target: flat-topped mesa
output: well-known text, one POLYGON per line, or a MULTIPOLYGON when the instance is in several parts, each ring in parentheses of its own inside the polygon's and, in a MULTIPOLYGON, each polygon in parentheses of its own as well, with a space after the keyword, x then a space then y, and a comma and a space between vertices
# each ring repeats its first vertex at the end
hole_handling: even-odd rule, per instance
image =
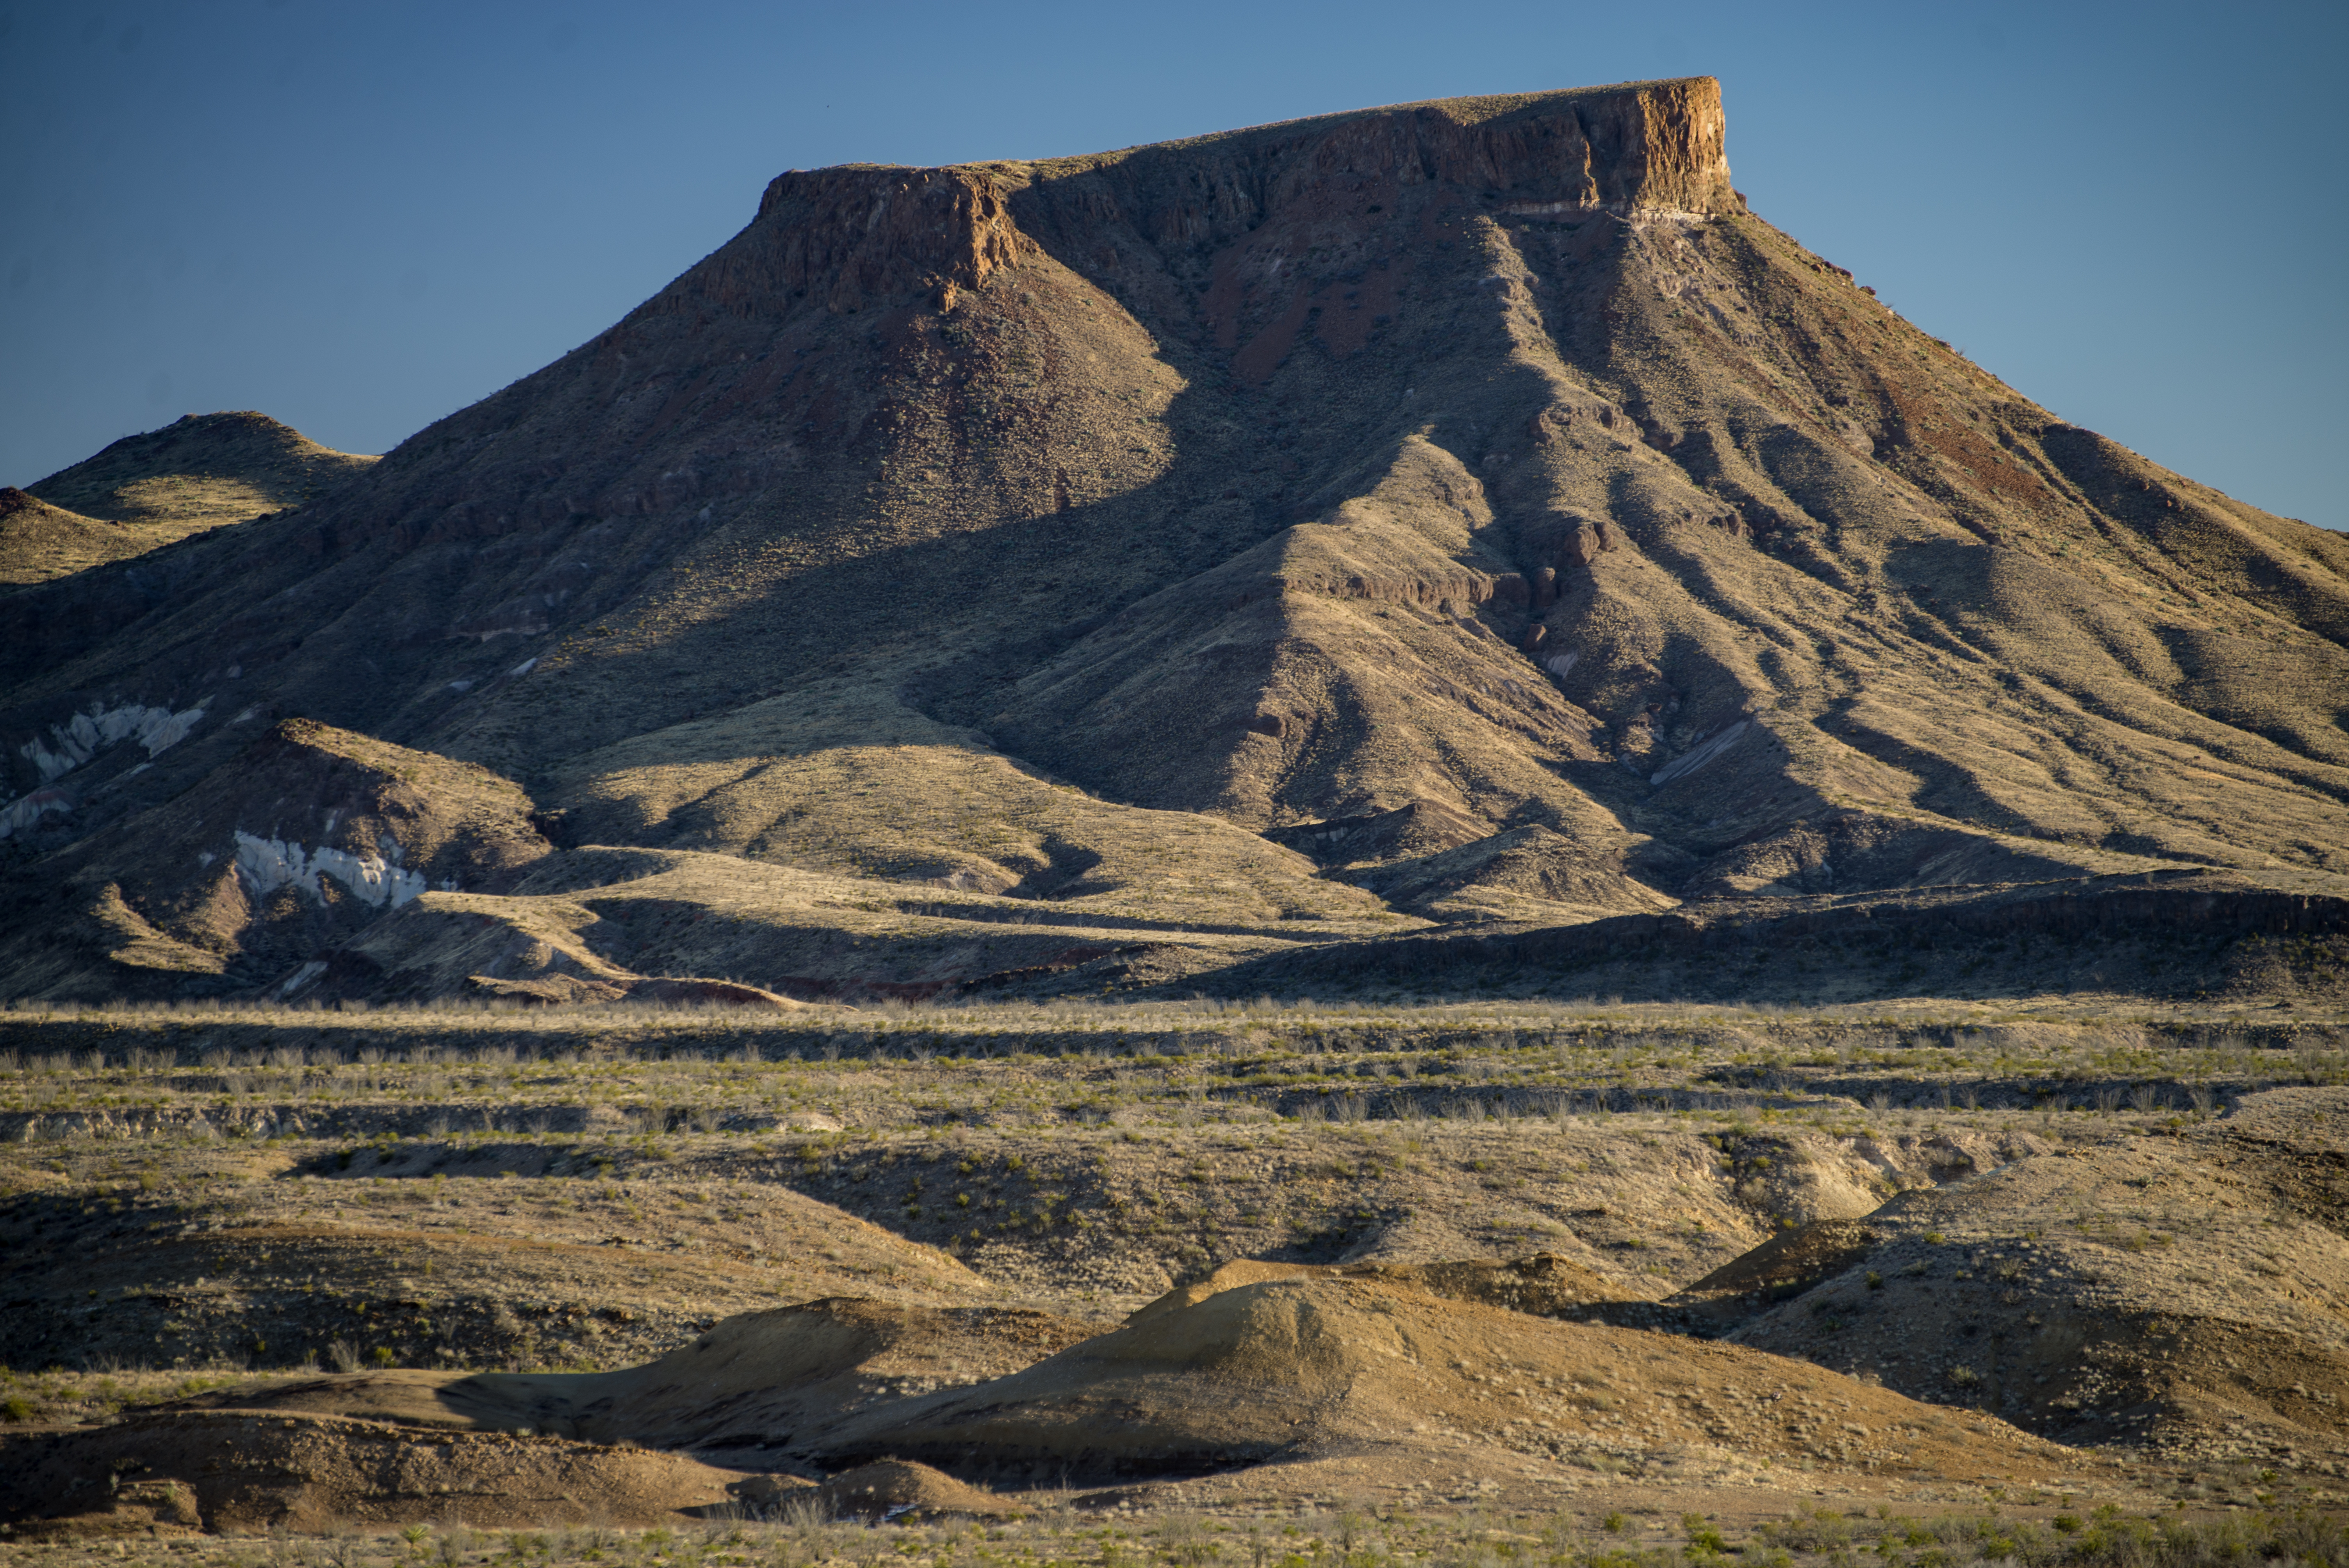
POLYGON ((1437 100, 1343 113, 1110 153, 1028 165, 1028 183, 1008 198, 1024 230, 1047 243, 1089 232, 1112 211, 1122 211, 1161 249, 1226 244, 1287 210, 1320 218, 1381 212, 1415 188, 1438 187, 1525 211, 1611 211, 1620 215, 1733 212, 1743 205, 1731 185, 1718 82, 1707 77, 1607 88, 1437 100))
POLYGON ((801 298, 839 311, 926 290, 970 289, 1040 248, 1086 232, 1112 211, 1123 211, 1161 247, 1226 244, 1281 209, 1332 192, 1437 185, 1474 191, 1521 211, 1609 211, 1622 215, 1730 212, 1742 205, 1731 186, 1718 81, 1703 77, 1605 88, 1440 100, 1350 112, 1112 152, 1024 163, 936 167, 848 165, 783 173, 767 186, 756 218, 744 232, 643 310, 678 312, 702 305, 754 310, 801 298))
POLYGON ((1725 150, 1725 121, 1717 78, 1700 77, 1648 84, 1616 92, 1572 98, 1594 150, 1600 204, 1624 211, 1671 211, 1713 214, 1738 211, 1744 204, 1733 189, 1725 150))

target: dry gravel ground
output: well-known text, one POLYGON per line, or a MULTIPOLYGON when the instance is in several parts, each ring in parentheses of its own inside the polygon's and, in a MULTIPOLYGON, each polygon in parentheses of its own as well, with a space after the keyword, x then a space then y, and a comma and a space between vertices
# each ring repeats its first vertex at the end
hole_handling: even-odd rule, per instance
POLYGON ((460 1525, 336 1532, 314 1539, 287 1534, 213 1538, 170 1532, 109 1538, 0 1540, 0 1563, 184 1563, 189 1568, 254 1568, 261 1563, 366 1568, 429 1563, 447 1568, 509 1568, 512 1563, 674 1564, 702 1568, 813 1568, 822 1564, 866 1565, 895 1555, 948 1564, 1131 1566, 1138 1563, 1543 1564, 1547 1568, 1667 1568, 1684 1563, 1845 1564, 1863 1551, 1894 1564, 2065 1560, 2085 1564, 2131 1563, 2178 1568, 2216 1562, 2273 1561, 2338 1567, 2344 1542, 2337 1522, 2313 1514, 2194 1510, 2151 1519, 2076 1508, 2076 1501, 2015 1493, 1967 1511, 1841 1508, 1849 1499, 1803 1498, 1772 1517, 1658 1506, 1652 1499, 1605 1510, 1517 1514, 1482 1499, 1423 1514, 1334 1497, 1283 1508, 1216 1509, 1185 1502, 1143 1517, 1121 1508, 1099 1513, 977 1494, 933 1473, 912 1485, 887 1487, 914 1506, 885 1528, 869 1528, 859 1516, 766 1522, 722 1518, 635 1531, 604 1525, 485 1532, 460 1525), (942 1493, 958 1507, 930 1511, 920 1505, 942 1493))
POLYGON ((324 1529, 330 1521, 621 1526, 707 1507, 775 1511, 783 1495, 741 1491, 746 1475, 812 1480, 871 1459, 921 1460, 1042 1520, 1208 1509, 1224 1520, 1358 1497, 1387 1515, 1475 1506, 1516 1515, 1693 1511, 1750 1523, 1818 1500, 1941 1509, 2016 1495, 2133 1507, 2230 1499, 2339 1506, 2349 1454, 2342 1090, 2336 1036, 2240 1022, 1960 1025, 1848 1018, 1233 1014, 1178 1030, 1135 1011, 1053 1009, 1042 1038, 951 1015, 801 1019, 797 1057, 685 1056, 689 1018, 650 1020, 634 1046, 583 1029, 563 1060, 472 1042, 426 1048, 422 1017, 316 1016, 409 1047, 373 1061, 206 1047, 182 1014, 27 1020, 0 1093, 7 1278, 0 1332, 12 1474, 38 1477, 38 1508, 82 1524, 324 1529), (65 1475, 115 1477, 114 1501, 66 1503, 65 1475), (705 1351, 787 1320, 777 1351, 705 1351), (60 1060, 39 1047, 98 1033, 112 1052, 60 1060), (695 1369, 737 1360, 734 1385, 695 1369))

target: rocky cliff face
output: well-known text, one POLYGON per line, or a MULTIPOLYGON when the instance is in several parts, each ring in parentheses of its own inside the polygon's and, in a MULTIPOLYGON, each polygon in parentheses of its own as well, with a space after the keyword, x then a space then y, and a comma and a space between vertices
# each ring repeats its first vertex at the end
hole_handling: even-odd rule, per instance
MULTIPOLYGON (((951 304, 951 290, 977 288, 998 268, 1014 263, 1036 249, 1011 222, 998 181, 983 170, 882 168, 788 172, 769 185, 746 244, 730 246, 700 282, 698 298, 747 311, 771 310, 778 301, 805 299, 812 288, 828 310, 847 311, 926 289, 939 290, 941 306, 951 304)), ((685 296, 663 295, 660 302, 676 310, 685 296)))
POLYGON ((2028 403, 1747 211, 1730 186, 1717 85, 1702 79, 1372 109, 1083 158, 935 170, 854 167, 781 176, 743 232, 593 342, 413 438, 345 490, 200 542, 0 596, 0 721, 16 806, 51 789, 5 852, 55 854, 137 810, 164 809, 235 755, 235 726, 297 715, 502 770, 564 837, 846 881, 930 883, 963 898, 923 946, 743 935, 723 962, 740 975, 938 987, 974 979, 951 938, 1005 896, 1050 903, 1069 937, 1022 972, 1111 966, 1137 985, 1247 955, 1103 958, 1101 919, 1246 930, 1272 953, 1309 916, 1364 936, 1468 917, 1547 925, 1647 915, 1684 901, 1883 898, 2198 868, 2331 897, 2349 844, 2349 547, 2180 479, 2028 403), (27 748, 92 710, 200 714, 167 753, 106 748, 64 780, 40 777, 27 748), (1369 821, 1444 822, 1441 836, 1354 830, 1369 821), (1179 821, 1190 863, 1153 854, 1179 821))

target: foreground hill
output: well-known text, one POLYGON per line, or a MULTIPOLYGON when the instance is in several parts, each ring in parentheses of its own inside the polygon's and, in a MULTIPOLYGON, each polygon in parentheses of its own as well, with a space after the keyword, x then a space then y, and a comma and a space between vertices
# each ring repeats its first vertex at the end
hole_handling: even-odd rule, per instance
MULTIPOLYGON (((139 567, 87 572, 0 600, 12 877, 102 889, 116 849, 115 824, 236 791, 254 736, 293 716, 497 771, 521 788, 554 854, 512 897, 571 901, 664 877, 657 922, 545 916, 628 974, 728 977, 800 995, 1275 983, 1292 954, 1343 936, 1372 974, 1381 937, 1466 921, 1613 930, 1690 903, 1835 923, 1865 908, 2075 886, 2085 899, 2180 872, 2220 947, 2260 931, 2315 945, 2289 985, 2335 988, 2349 856, 2349 542, 2199 487, 2031 404, 1750 211, 1731 185, 1716 83, 1694 79, 1369 110, 1085 158, 925 170, 859 166, 781 175, 744 232, 588 345, 412 438, 341 490, 139 567), (823 897, 731 894, 746 862, 828 882, 823 897), (1024 956, 979 940, 1013 920, 1041 940, 1024 956)), ((94 995, 231 982, 125 969, 95 937, 76 959, 14 968, 17 994, 94 995)), ((474 983, 462 963, 340 965, 345 994, 441 993, 474 983)), ((2130 973, 2124 988, 2225 986, 2256 969, 2230 949, 2130 973)), ((278 950, 275 985, 331 954, 278 950)), ((453 868, 459 896, 504 873, 453 868)), ((219 811, 170 830, 222 839, 219 811)))
POLYGON ((893 1017, 812 1007, 771 1019, 351 1012, 264 1034, 225 1010, 22 1019, 15 1037, 36 1043, 0 1114, 0 1239, 11 1257, 0 1349, 15 1423, 0 1429, 0 1518, 18 1531, 145 1532, 149 1504, 191 1503, 154 1522, 231 1529, 456 1519, 477 1524, 592 1523, 599 1503, 640 1520, 890 1460, 930 1463, 1021 1510, 1071 1508, 1071 1487, 1121 1489, 1087 1505, 1198 1506, 1176 1488, 1212 1476, 1226 1508, 1346 1498, 1418 1510, 1448 1497, 1516 1509, 1776 1513, 1825 1494, 1850 1510, 1981 1498, 2085 1514, 2103 1504, 2338 1506, 2348 1450, 2342 1088, 2251 1088, 2242 1071, 2340 1076, 2313 1028, 2166 1057, 2194 1088, 2134 1081, 2139 1030, 2008 1026, 1916 1037, 1839 1017, 1723 1020, 1672 1033, 1619 1016, 1545 1035, 1537 1017, 1340 1018, 1309 1049, 1301 1014, 1056 1006, 893 1017), (598 1496, 651 1459, 637 1444, 737 1473, 645 1470, 639 1501, 598 1496), (1371 1120, 1274 1112, 1360 1091, 1383 1101, 1371 1120), (1759 1047, 1779 1061, 1768 1088, 1729 1092, 1759 1047), (119 1377, 179 1403, 135 1411, 119 1377))

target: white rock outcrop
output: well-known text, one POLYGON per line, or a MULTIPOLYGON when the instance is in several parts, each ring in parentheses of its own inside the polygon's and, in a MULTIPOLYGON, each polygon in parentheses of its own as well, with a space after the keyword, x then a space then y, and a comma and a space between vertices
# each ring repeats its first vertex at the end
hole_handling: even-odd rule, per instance
POLYGON ((122 740, 135 738, 144 746, 150 758, 185 738, 203 716, 207 699, 176 714, 169 708, 132 704, 75 714, 68 722, 50 727, 55 748, 37 737, 19 748, 20 753, 34 764, 46 785, 83 764, 101 750, 122 740))
POLYGON ((319 877, 331 876, 362 902, 378 908, 397 908, 427 891, 427 879, 421 872, 404 871, 378 855, 360 855, 330 847, 308 852, 298 843, 237 831, 236 868, 257 895, 264 895, 281 887, 295 886, 321 903, 326 896, 319 877))

